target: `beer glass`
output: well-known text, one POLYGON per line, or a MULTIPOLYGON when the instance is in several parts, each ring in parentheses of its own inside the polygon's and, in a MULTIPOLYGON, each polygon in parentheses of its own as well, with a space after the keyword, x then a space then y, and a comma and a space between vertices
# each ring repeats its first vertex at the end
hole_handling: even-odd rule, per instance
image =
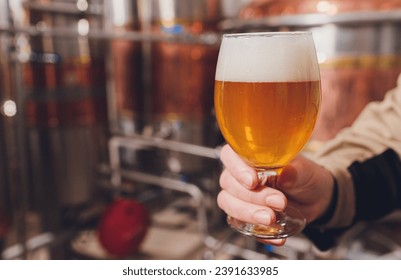
MULTIPOLYGON (((317 118, 321 100, 321 92, 319 68, 313 39, 311 32, 265 32, 257 33, 225 34, 222 39, 216 70, 215 83, 215 108, 217 120, 221 131, 225 139, 235 152, 241 156, 243 160, 258 172, 259 183, 268 187, 276 187, 278 177, 283 169, 302 149, 312 134, 317 118)), ((252 236, 263 239, 276 239, 288 237, 302 231, 305 225, 305 217, 296 209, 287 207, 284 212, 276 212, 276 223, 268 226, 249 224, 228 216, 227 220, 231 227, 248 236, 252 236)))

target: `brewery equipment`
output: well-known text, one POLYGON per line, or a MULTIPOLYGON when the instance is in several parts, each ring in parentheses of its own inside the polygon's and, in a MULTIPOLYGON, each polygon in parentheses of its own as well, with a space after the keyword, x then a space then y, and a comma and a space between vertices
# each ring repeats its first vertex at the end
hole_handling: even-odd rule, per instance
MULTIPOLYGON (((166 139, 207 146, 217 145, 219 139, 213 113, 214 74, 218 51, 217 42, 212 40, 211 44, 191 42, 176 42, 162 41, 152 43, 151 57, 152 63, 151 77, 152 81, 151 90, 151 125, 155 135, 166 139)), ((153 31, 165 37, 178 34, 196 37, 197 35, 217 32, 217 23, 222 19, 221 2, 215 0, 195 1, 177 0, 173 1, 153 0, 153 9, 152 25, 153 31)), ((163 153, 162 161, 170 172, 185 174, 199 174, 207 168, 207 164, 201 159, 174 152, 163 153)))
MULTIPOLYGON (((142 42, 124 39, 113 39, 109 41, 110 51, 108 57, 110 61, 108 76, 110 128, 115 133, 129 134, 136 133, 141 133, 143 127, 144 117, 144 91, 143 82, 144 78, 142 61, 143 59, 142 42)), ((140 15, 140 1, 122 0, 115 1, 109 0, 104 0, 104 19, 105 23, 104 30, 107 32, 113 32, 122 34, 132 31, 140 31, 141 22, 140 15)))
POLYGON ((101 13, 88 9, 88 5, 97 5, 99 1, 78 1, 82 5, 77 5, 77 1, 39 1, 23 1, 24 14, 19 16, 23 20, 23 27, 35 26, 40 32, 49 29, 56 31, 50 36, 43 32, 36 36, 24 34, 18 35, 18 55, 22 68, 22 83, 26 100, 24 110, 28 135, 30 166, 30 207, 42 217, 43 230, 56 231, 63 228, 72 219, 78 210, 84 208, 93 201, 98 193, 96 186, 96 169, 99 162, 106 160, 107 111, 106 106, 104 49, 99 41, 87 38, 90 30, 100 30, 103 26, 101 13), (73 37, 64 36, 63 30, 74 30, 77 36, 73 37))
MULTIPOLYGON (((13 187, 20 187, 21 185, 16 182, 14 174, 17 172, 20 166, 18 165, 19 161, 16 154, 16 148, 13 142, 17 140, 17 136, 15 132, 16 97, 13 93, 13 87, 15 86, 13 72, 13 63, 10 57, 12 42, 12 37, 8 34, 4 33, 0 33, 0 170, 1 174, 0 183, 0 250, 2 250, 5 243, 10 224, 13 219, 14 207, 11 200, 13 187), (7 110, 8 106, 13 106, 14 110, 7 110)), ((0 1, 0 26, 4 28, 9 28, 13 24, 10 18, 10 10, 7 1, 0 1)))

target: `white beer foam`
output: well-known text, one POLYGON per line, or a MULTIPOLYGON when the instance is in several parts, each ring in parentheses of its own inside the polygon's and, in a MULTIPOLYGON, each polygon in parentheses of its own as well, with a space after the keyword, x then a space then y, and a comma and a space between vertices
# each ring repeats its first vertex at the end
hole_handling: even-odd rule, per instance
POLYGON ((255 33, 249 33, 248 36, 237 36, 234 34, 228 36, 224 36, 220 48, 216 73, 216 80, 224 81, 243 82, 273 82, 296 81, 314 81, 320 79, 319 69, 312 35, 304 36, 299 35, 293 36, 279 35, 281 36, 254 36, 255 33))

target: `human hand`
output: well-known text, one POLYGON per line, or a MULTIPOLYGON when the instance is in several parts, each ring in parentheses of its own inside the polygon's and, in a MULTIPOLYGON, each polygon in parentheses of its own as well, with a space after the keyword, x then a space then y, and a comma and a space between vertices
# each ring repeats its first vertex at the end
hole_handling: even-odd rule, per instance
MULTIPOLYGON (((283 170, 279 177, 277 189, 267 187, 258 184, 258 179, 256 171, 245 163, 227 144, 222 148, 220 156, 221 160, 226 167, 220 177, 220 185, 222 189, 218 196, 217 201, 220 208, 227 214, 232 217, 246 222, 267 225, 274 223, 275 219, 275 215, 274 211, 283 211, 289 205, 299 210, 306 218, 307 222, 315 220, 325 212, 330 202, 333 191, 334 180, 331 174, 324 168, 310 160, 304 157, 299 155, 287 166, 283 170)), ((285 243, 286 239, 279 239, 275 240, 260 240, 261 242, 279 246, 285 243)))

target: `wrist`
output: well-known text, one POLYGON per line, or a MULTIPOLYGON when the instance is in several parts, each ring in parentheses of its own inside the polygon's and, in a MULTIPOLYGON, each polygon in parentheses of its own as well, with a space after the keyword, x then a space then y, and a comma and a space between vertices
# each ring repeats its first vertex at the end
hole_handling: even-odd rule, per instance
POLYGON ((327 224, 333 217, 337 206, 338 198, 338 185, 336 180, 334 179, 333 181, 331 195, 328 203, 326 207, 323 208, 326 210, 323 210, 321 215, 316 218, 316 219, 309 224, 312 226, 321 226, 327 224))

